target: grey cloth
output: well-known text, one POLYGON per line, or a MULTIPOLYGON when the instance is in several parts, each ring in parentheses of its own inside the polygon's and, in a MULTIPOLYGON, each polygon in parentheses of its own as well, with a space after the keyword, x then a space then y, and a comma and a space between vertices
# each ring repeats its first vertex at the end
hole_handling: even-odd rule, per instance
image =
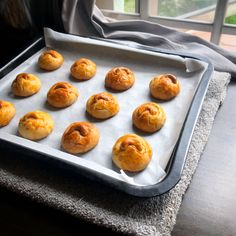
POLYGON ((43 157, 40 157, 41 161, 37 161, 30 156, 18 155, 17 156, 4 146, 1 147, 0 170, 0 185, 40 202, 44 203, 68 213, 74 216, 114 230, 120 232, 133 235, 170 235, 176 220, 176 216, 178 211, 184 194, 190 182, 210 133, 216 113, 225 96, 227 86, 230 80, 230 74, 215 72, 209 86, 203 105, 191 142, 182 176, 180 182, 170 191, 162 196, 149 198, 136 198, 116 191, 94 182, 84 179, 70 169, 61 168, 57 162, 43 161, 43 157))
POLYGON ((120 40, 129 40, 138 43, 157 47, 163 49, 167 49, 171 51, 194 54, 198 56, 203 56, 208 58, 213 64, 216 71, 228 72, 235 76, 236 76, 236 54, 225 50, 196 36, 181 32, 156 24, 140 20, 132 20, 118 21, 104 17, 100 10, 96 6, 94 0, 90 0, 86 1, 82 0, 64 0, 62 11, 62 17, 64 28, 67 33, 89 36, 93 35, 97 37, 120 40))

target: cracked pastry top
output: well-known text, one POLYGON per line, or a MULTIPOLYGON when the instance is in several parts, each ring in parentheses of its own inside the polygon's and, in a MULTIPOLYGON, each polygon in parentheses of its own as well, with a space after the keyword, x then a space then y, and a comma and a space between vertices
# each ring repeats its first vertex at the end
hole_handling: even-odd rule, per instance
POLYGON ((180 84, 176 77, 177 76, 175 76, 171 74, 163 74, 158 76, 157 76, 152 79, 149 85, 151 95, 155 98, 157 99, 164 100, 169 100, 175 97, 179 94, 180 90, 180 84))
POLYGON ((54 126, 54 122, 50 115, 46 112, 40 111, 39 110, 35 111, 29 112, 22 117, 19 122, 18 127, 19 134, 23 137, 27 139, 34 140, 39 140, 44 138, 48 136, 53 130, 54 126))
POLYGON ((2 100, 0 100, 0 127, 2 127, 8 125, 15 115, 16 111, 16 110, 13 104, 10 102, 2 100))
POLYGON ((86 109, 89 114, 94 117, 100 119, 106 119, 111 117, 115 115, 119 112, 119 105, 117 99, 111 94, 107 92, 101 92, 103 93, 96 94, 91 96, 88 100, 86 105, 86 109))
POLYGON ((135 134, 126 134, 118 139, 114 145, 113 147, 112 154, 112 159, 115 165, 120 169, 132 172, 136 172, 141 171, 146 168, 149 163, 150 163, 152 156, 152 148, 148 142, 143 138, 135 134))
POLYGON ((143 131, 146 132, 152 133, 157 131, 161 129, 163 126, 166 120, 166 115, 164 110, 161 105, 158 104, 153 102, 149 102, 141 105, 136 108, 133 113, 132 118, 132 119, 134 126, 143 131))
POLYGON ((14 95, 22 97, 27 97, 32 95, 36 93, 40 90, 41 86, 41 82, 39 78, 36 76, 32 74, 26 73, 21 73, 19 74, 18 74, 13 82, 12 81, 11 89, 14 95))
POLYGON ((71 84, 67 82, 58 82, 51 87, 47 94, 47 100, 49 104, 53 106, 58 108, 62 108, 67 107, 73 104, 77 99, 79 95, 77 88, 71 84))
POLYGON ((54 50, 48 50, 44 52, 40 55, 40 56, 38 60, 38 64, 41 69, 48 71, 52 71, 58 69, 63 64, 64 60, 63 56, 58 52, 54 50))
POLYGON ((99 131, 96 126, 89 122, 75 122, 70 125, 67 128, 63 134, 61 141, 61 146, 62 144, 63 149, 70 153, 75 154, 83 153, 87 152, 93 148, 98 144, 99 140, 99 131))
POLYGON ((108 88, 118 91, 124 91, 132 87, 135 81, 135 77, 134 74, 129 68, 125 67, 116 67, 112 69, 106 74, 105 81, 105 87, 108 88))
POLYGON ((96 65, 92 60, 85 58, 81 58, 77 60, 76 60, 73 64, 70 69, 71 74, 74 79, 82 81, 84 80, 88 80, 95 76, 96 72, 96 65))

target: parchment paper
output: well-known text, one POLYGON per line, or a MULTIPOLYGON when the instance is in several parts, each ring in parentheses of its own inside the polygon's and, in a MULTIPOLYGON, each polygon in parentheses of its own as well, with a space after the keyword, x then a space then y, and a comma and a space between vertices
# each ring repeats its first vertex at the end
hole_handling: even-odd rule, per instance
MULTIPOLYGON (((6 76, 0 82, 0 99, 6 100, 14 103, 17 111, 16 115, 9 125, 0 129, 0 138, 11 141, 40 152, 48 154, 48 158, 54 157, 63 160, 69 164, 78 165, 103 173, 108 178, 115 178, 132 184, 141 185, 150 185, 159 182, 165 175, 164 171, 177 140, 188 110, 199 82, 206 68, 206 63, 191 59, 184 59, 178 56, 167 55, 134 49, 124 46, 116 45, 92 39, 58 33, 49 29, 45 29, 45 38, 47 47, 57 50, 64 56, 65 61, 61 68, 55 71, 49 72, 45 72, 38 68, 37 61, 39 56, 44 49, 34 55, 6 76), (161 104, 166 112, 167 118, 165 125, 160 131, 153 134, 145 134, 133 128, 132 123, 132 113, 135 108, 141 104, 149 101, 160 102, 154 99, 150 97, 149 90, 149 82, 155 76, 164 73, 171 73, 176 75, 181 84, 181 93, 174 99, 167 102, 161 102, 161 104), (120 106, 120 112, 113 118, 103 121, 99 121, 90 117, 85 111, 87 99, 92 95, 100 92, 107 91, 104 86, 104 79, 106 74, 111 68, 117 66, 124 66, 128 67, 134 71, 136 77, 136 81, 133 87, 125 92, 113 93, 118 99, 120 106), (151 145, 153 149, 153 156, 151 162, 145 170, 136 174, 132 174, 132 179, 122 173, 112 164, 111 154, 112 148, 116 140, 121 136, 128 133, 135 133, 145 138, 151 145), (97 126, 100 132, 100 142, 94 149, 82 155, 72 155, 65 152, 61 149, 60 143, 62 134, 68 125, 73 122, 86 120, 92 122, 97 126), (30 141, 20 137, 17 132, 18 120, 26 113, 35 110, 42 110, 50 113, 55 122, 54 132, 46 138, 36 142, 30 141), (68 81, 79 89, 79 98, 76 103, 69 107, 64 109, 56 109, 47 104, 46 99, 47 93, 51 86, 59 81, 68 81), (27 98, 18 98, 13 95, 10 88, 12 82, 18 74, 24 72, 36 74, 41 79, 42 85, 41 89, 37 94, 27 98), (82 57, 91 58, 97 65, 97 74, 90 80, 83 82, 75 81, 70 75, 70 68, 74 61, 82 57)), ((131 176, 128 172, 127 175, 131 176)))

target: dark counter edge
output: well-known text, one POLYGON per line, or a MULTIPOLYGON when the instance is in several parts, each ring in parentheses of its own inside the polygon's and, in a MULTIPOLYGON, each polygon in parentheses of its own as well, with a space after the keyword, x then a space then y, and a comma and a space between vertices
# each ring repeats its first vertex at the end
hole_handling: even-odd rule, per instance
MULTIPOLYGON (((132 185, 110 178, 102 174, 79 166, 75 166, 74 170, 86 177, 134 196, 141 197, 151 197, 165 193, 172 189, 179 181, 182 173, 191 139, 204 99, 212 75, 214 70, 213 66, 207 58, 195 56, 189 53, 179 53, 142 45, 134 45, 130 46, 123 42, 115 42, 111 40, 91 37, 94 39, 107 42, 109 43, 123 45, 143 50, 172 55, 195 59, 205 62, 209 65, 204 73, 196 91, 183 125, 180 135, 169 162, 165 170, 167 174, 165 178, 160 182, 156 184, 147 186, 138 186, 132 185)), ((44 38, 40 37, 31 42, 21 53, 0 69, 0 79, 14 69, 28 58, 45 46, 44 38)), ((18 149, 23 151, 25 150, 30 151, 31 155, 34 155, 35 151, 23 147, 14 143, 10 143, 8 144, 18 146, 18 149)), ((7 145, 6 141, 0 140, 3 144, 7 145)))

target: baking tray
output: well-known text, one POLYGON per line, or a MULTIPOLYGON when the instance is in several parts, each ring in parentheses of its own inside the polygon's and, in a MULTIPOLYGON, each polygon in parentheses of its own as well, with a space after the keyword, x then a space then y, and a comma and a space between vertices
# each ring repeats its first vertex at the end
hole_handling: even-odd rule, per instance
MULTIPOLYGON (((137 51, 144 51, 161 54, 168 57, 169 54, 171 56, 176 55, 184 58, 193 59, 205 63, 205 68, 197 85, 196 90, 188 110, 176 143, 165 167, 166 176, 157 183, 143 186, 144 185, 133 185, 130 181, 126 182, 114 178, 110 178, 109 173, 107 174, 104 168, 104 173, 96 171, 97 166, 91 163, 91 168, 87 168, 83 161, 79 163, 66 158, 65 157, 61 158, 61 151, 45 146, 43 148, 39 145, 37 143, 20 138, 16 135, 11 134, 0 130, 0 140, 5 143, 6 142, 12 145, 16 145, 20 148, 27 149, 34 153, 39 153, 48 158, 49 157, 58 161, 65 163, 69 166, 74 167, 79 170, 80 173, 95 180, 109 185, 114 188, 118 189, 132 195, 143 197, 149 197, 162 194, 168 191, 179 181, 183 168, 188 148, 197 118, 201 109, 201 106, 213 71, 213 67, 206 59, 194 57, 190 55, 179 54, 142 45, 135 44, 131 46, 137 48, 137 51)), ((38 39, 17 57, 0 70, 0 76, 2 77, 6 75, 18 65, 19 65, 36 52, 37 53, 39 49, 44 47, 44 39, 38 39)), ((126 43, 116 42, 107 42, 107 40, 92 39, 99 45, 103 42, 111 48, 119 48, 122 50, 128 50, 126 43), (125 46, 120 47, 121 43, 125 46)), ((1 86, 0 88, 0 94, 1 92, 1 86)))

